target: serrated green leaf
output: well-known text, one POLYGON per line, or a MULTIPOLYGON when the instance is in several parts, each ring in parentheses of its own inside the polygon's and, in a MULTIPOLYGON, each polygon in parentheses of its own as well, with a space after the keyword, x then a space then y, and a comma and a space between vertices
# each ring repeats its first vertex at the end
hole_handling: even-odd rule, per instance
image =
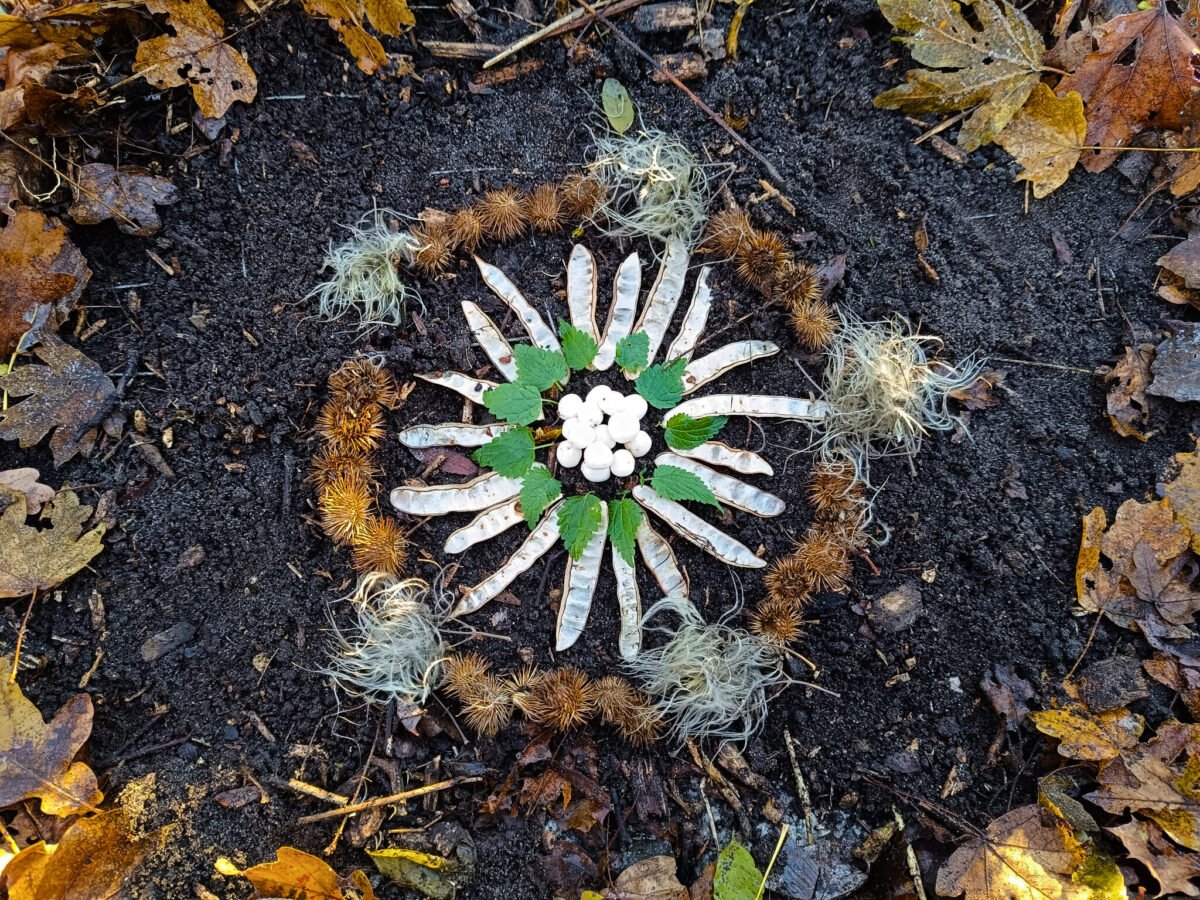
POLYGON ((636 374, 646 367, 649 359, 649 335, 643 331, 639 331, 626 336, 617 343, 615 350, 615 361, 622 370, 632 375, 636 374))
POLYGON ((542 398, 537 389, 529 385, 518 382, 499 384, 485 391, 482 398, 485 406, 497 418, 518 425, 527 425, 535 421, 541 416, 542 406, 542 398))
POLYGON ((669 409, 677 405, 682 398, 683 388, 682 377, 688 361, 681 357, 669 363, 655 365, 646 369, 638 377, 635 383, 636 390, 645 399, 649 405, 659 409, 669 409))
POLYGON ((567 498, 559 508, 557 522, 562 540, 572 559, 578 560, 599 526, 602 516, 602 502, 598 496, 592 493, 567 498))
POLYGON ((665 431, 665 440, 669 447, 676 450, 690 450, 715 437, 728 421, 725 416, 694 418, 683 412, 667 419, 665 431))
POLYGON ((607 119, 612 129, 620 135, 624 135, 633 124, 635 117, 635 107, 627 90, 616 78, 606 78, 602 86, 602 104, 607 119))
POLYGON ((644 516, 641 506, 635 500, 624 498, 608 502, 609 520, 608 535, 620 555, 629 565, 633 567, 637 532, 644 516))
POLYGON ((736 840, 732 840, 719 853, 713 877, 713 900, 754 900, 762 884, 763 877, 758 869, 750 852, 736 840))
POLYGON ((544 391, 555 385, 564 383, 569 375, 565 357, 561 352, 548 350, 525 344, 513 345, 513 354, 518 374, 517 382, 531 386, 540 391, 544 391))
POLYGON ((697 475, 676 466, 659 465, 655 468, 651 481, 652 488, 659 494, 668 499, 681 502, 692 501, 706 504, 720 508, 720 503, 709 487, 697 475))
POLYGON ((531 469, 523 480, 519 495, 519 505, 526 523, 531 530, 536 526, 545 510, 561 493, 561 482, 553 477, 545 467, 540 466, 531 469))
POLYGON ((564 357, 569 368, 574 371, 581 371, 590 367, 598 351, 598 346, 595 340, 586 333, 560 318, 559 323, 559 328, 564 357))
POLYGON ((529 428, 521 427, 503 431, 494 437, 486 444, 474 451, 471 458, 481 466, 493 469, 501 475, 511 478, 519 478, 529 471, 534 462, 535 444, 533 433, 529 428))

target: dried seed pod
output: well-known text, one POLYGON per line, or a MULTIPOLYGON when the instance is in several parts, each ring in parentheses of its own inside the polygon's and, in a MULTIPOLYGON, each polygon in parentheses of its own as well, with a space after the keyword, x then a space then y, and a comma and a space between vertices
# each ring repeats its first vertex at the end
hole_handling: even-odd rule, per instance
POLYGON ((453 697, 460 698, 489 673, 491 665, 480 653, 472 652, 449 655, 443 663, 443 671, 442 688, 453 697))
POLYGON ((814 507, 820 512, 838 511, 852 509, 861 505, 863 500, 863 489, 861 483, 855 479, 852 467, 848 464, 818 462, 814 467, 809 479, 809 495, 814 507))
POLYGON ((822 350, 829 345, 837 331, 839 320, 832 306, 822 299, 800 302, 793 307, 790 317, 792 327, 800 342, 810 350, 822 350))
POLYGON ((847 546, 829 535, 811 531, 797 546, 793 555, 802 569, 812 591, 825 590, 835 592, 846 591, 852 568, 847 546))
POLYGON ((594 178, 578 173, 572 173, 564 178, 560 186, 563 212, 568 216, 576 218, 589 218, 605 198, 605 191, 601 182, 594 178))
POLYGON ((662 717, 647 695, 633 686, 630 682, 620 676, 605 676, 594 683, 596 706, 602 721, 615 727, 624 739, 637 746, 646 746, 658 739, 662 730, 662 717))
POLYGON ((515 707, 523 713, 528 714, 529 706, 532 696, 531 691, 545 677, 545 673, 532 664, 526 664, 519 669, 504 676, 503 680, 510 693, 515 707))
POLYGON ((563 202, 557 186, 553 184, 541 184, 530 193, 528 203, 528 216, 530 224, 535 230, 546 233, 552 233, 557 231, 564 225, 563 212, 563 202))
POLYGON ((446 271, 454 261, 454 248, 450 230, 444 227, 428 224, 412 228, 411 233, 417 244, 417 248, 414 255, 413 265, 419 272, 427 277, 433 277, 446 271))
POLYGON ((360 472, 352 472, 335 477, 317 496, 322 529, 336 544, 350 544, 366 524, 374 508, 373 490, 371 484, 360 472))
POLYGON ((462 207, 453 213, 449 224, 448 233, 455 245, 468 252, 474 252, 482 240, 484 233, 484 227, 483 218, 477 205, 462 207))
POLYGON ((367 453, 376 449, 386 434, 382 411, 378 404, 370 403, 354 405, 343 402, 335 396, 325 403, 318 416, 315 428, 318 435, 335 451, 345 453, 367 453))
POLYGON ((787 305, 793 312, 805 305, 822 299, 822 286, 820 274, 814 266, 804 262, 789 261, 781 267, 774 285, 774 297, 787 305))
POLYGON ((713 215, 710 219, 702 244, 704 249, 726 258, 731 258, 737 255, 742 246, 750 241, 754 235, 754 229, 746 212, 738 208, 727 208, 713 215))
POLYGON ((328 383, 331 393, 350 405, 361 405, 367 403, 376 403, 390 410, 396 410, 402 402, 398 385, 393 375, 384 366, 367 357, 356 357, 345 362, 329 376, 328 383))
POLYGON ((526 705, 526 714, 531 721, 563 731, 585 724, 595 713, 595 690, 586 673, 576 667, 566 666, 545 675, 532 689, 526 705))
POLYGON ((521 235, 526 229, 529 219, 527 200, 517 188, 507 187, 498 190, 488 191, 477 206, 485 235, 500 241, 508 241, 521 235))
POLYGON ((371 481, 383 473, 368 454, 356 451, 346 452, 336 450, 331 447, 322 447, 314 455, 310 463, 311 469, 306 480, 321 490, 338 478, 349 473, 358 474, 371 481))
POLYGON ((352 541, 354 570, 362 572, 383 572, 393 575, 399 575, 407 564, 408 541, 404 531, 396 520, 390 517, 370 516, 362 527, 354 536, 352 541))
POLYGON ((735 272, 742 280, 766 293, 770 293, 771 289, 787 263, 791 262, 792 256, 784 236, 776 231, 754 229, 751 236, 740 244, 734 256, 737 266, 735 272))
POLYGON ((749 616, 749 631, 774 645, 783 647, 799 638, 802 633, 802 607, 788 598, 768 595, 749 616))
POLYGON ((763 582, 769 599, 789 604, 802 609, 810 600, 812 588, 806 567, 793 553, 779 558, 772 562, 763 582))
POLYGON ((494 675, 488 674, 476 681, 462 696, 463 709, 468 725, 479 734, 491 736, 495 735, 511 721, 513 710, 512 698, 505 684, 494 675))

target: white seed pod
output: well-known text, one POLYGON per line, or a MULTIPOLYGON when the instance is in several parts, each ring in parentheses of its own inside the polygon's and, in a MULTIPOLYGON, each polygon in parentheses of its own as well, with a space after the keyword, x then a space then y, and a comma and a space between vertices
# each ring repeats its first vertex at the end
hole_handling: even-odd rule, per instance
POLYGON ((656 457, 655 464, 673 466, 694 474, 709 487, 718 500, 734 508, 762 517, 773 517, 782 514, 785 509, 785 502, 780 498, 731 476, 714 470, 694 460, 672 452, 665 452, 656 457))
POLYGON ((583 400, 578 394, 572 393, 567 393, 559 400, 557 409, 559 417, 565 420, 577 417, 579 411, 583 404, 583 400))
POLYGON ((632 496, 648 510, 660 518, 681 536, 728 565, 746 568, 761 568, 766 566, 766 561, 758 557, 747 547, 678 503, 663 497, 647 485, 636 485, 632 491, 632 496))
POLYGON ((535 346, 551 351, 562 351, 558 337, 545 321, 508 277, 499 269, 485 262, 476 255, 475 260, 485 283, 520 319, 530 339, 535 346))
POLYGON ((662 264, 645 306, 634 330, 645 332, 649 339, 648 365, 652 364, 675 312, 684 286, 690 254, 686 241, 676 238, 672 238, 667 241, 662 264))
POLYGON ((579 418, 575 418, 564 423, 563 430, 563 437, 573 446, 582 451, 594 441, 594 429, 579 418))
POLYGON ((567 268, 567 297, 569 316, 572 325, 591 337, 599 343, 600 338, 596 321, 597 293, 597 271, 594 258, 589 250, 582 245, 577 244, 572 249, 567 268))
POLYGON ((493 321, 478 305, 471 301, 462 301, 461 308, 478 345, 482 348, 495 367, 509 381, 515 381, 518 375, 512 348, 493 321))
POLYGON ((561 599, 556 626, 556 652, 564 651, 576 642, 585 627, 598 581, 607 535, 607 504, 600 504, 601 521, 577 561, 568 556, 561 599))
POLYGON ((621 656, 625 659, 631 659, 637 655, 641 647, 641 603, 635 569, 622 557, 615 544, 612 546, 611 558, 616 584, 616 593, 620 620, 619 649, 621 656))
POLYGON ((581 468, 581 472, 586 480, 593 483, 600 483, 606 480, 610 477, 610 470, 607 466, 601 467, 590 467, 585 464, 581 468))
POLYGON ((555 455, 558 464, 569 469, 578 466, 582 458, 583 451, 565 440, 556 446, 555 455))
POLYGON ((652 446, 652 440, 649 434, 643 430, 639 430, 633 438, 633 439, 625 443, 625 448, 636 458, 640 458, 646 455, 650 450, 652 446))
POLYGON ((593 366, 600 371, 609 370, 615 360, 616 345, 631 332, 636 312, 637 300, 640 293, 642 270, 640 258, 636 251, 623 261, 616 274, 613 284, 613 300, 610 306, 604 335, 593 366))
POLYGON ((495 382, 475 378, 456 371, 440 371, 431 373, 417 374, 416 377, 433 384, 447 388, 476 403, 483 404, 482 396, 485 391, 497 386, 495 382))
POLYGON ((683 413, 695 418, 710 416, 738 416, 808 420, 822 420, 825 416, 829 407, 823 401, 784 396, 733 394, 712 394, 686 401, 669 411, 663 421, 672 416, 683 413))
POLYGON ((773 356, 779 352, 779 347, 771 341, 745 340, 725 345, 692 362, 686 367, 683 377, 684 395, 688 395, 714 380, 719 378, 733 369, 761 358, 773 356))
POLYGON ((495 436, 513 427, 505 423, 494 423, 483 425, 451 423, 433 425, 417 425, 402 430, 397 437, 403 446, 415 449, 438 447, 477 447, 488 444, 495 436))
POLYGON ((636 393, 623 397, 623 407, 622 412, 640 421, 648 412, 649 406, 644 397, 636 393))
POLYGON ((512 479, 493 472, 488 472, 467 483, 459 485, 403 486, 391 490, 390 501, 398 512, 424 516, 437 516, 460 512, 477 512, 517 496, 521 487, 521 479, 512 479))
POLYGON ((523 517, 519 507, 519 500, 515 498, 490 508, 481 513, 467 525, 453 532, 447 539, 444 546, 445 552, 455 554, 460 553, 479 543, 492 539, 522 521, 523 517))
POLYGON ((607 424, 600 424, 595 427, 594 432, 593 443, 598 444, 602 444, 610 449, 616 446, 616 441, 612 437, 607 424))
POLYGON ((520 575, 526 571, 554 545, 560 534, 557 522, 557 513, 562 501, 557 501, 549 508, 538 525, 529 535, 518 550, 494 573, 463 596, 453 610, 450 616, 457 617, 474 612, 501 593, 520 575))
POLYGON ((703 266, 698 274, 692 298, 679 332, 666 353, 666 359, 671 360, 682 357, 690 359, 696 343, 704 332, 712 301, 712 293, 707 283, 708 276, 711 270, 711 266, 703 266))
POLYGON ((600 424, 603 420, 604 416, 599 406, 589 401, 585 401, 576 418, 589 426, 594 427, 600 424))
POLYGON ((601 398, 599 405, 602 412, 609 416, 617 415, 625 410, 625 397, 621 394, 615 391, 610 391, 601 398))
POLYGON ((650 524, 649 517, 643 516, 637 532, 636 540, 642 560, 659 586, 661 592, 664 597, 688 597, 690 592, 689 580, 685 571, 681 570, 673 550, 668 543, 650 524))
POLYGON ((619 415, 615 415, 608 421, 608 432, 617 443, 625 443, 634 440, 639 430, 639 420, 623 412, 619 415))
POLYGON ((613 452, 610 467, 611 474, 616 477, 621 478, 627 477, 632 474, 636 465, 635 460, 631 452, 628 449, 622 448, 613 452))
POLYGON ((675 450, 679 455, 698 460, 702 462, 727 468, 744 475, 763 475, 770 476, 774 474, 773 468, 762 456, 751 450, 737 449, 718 441, 709 441, 688 450, 675 450))
POLYGON ((584 450, 583 457, 584 465, 589 468, 597 469, 610 467, 614 457, 613 451, 603 443, 598 443, 594 442, 584 450))

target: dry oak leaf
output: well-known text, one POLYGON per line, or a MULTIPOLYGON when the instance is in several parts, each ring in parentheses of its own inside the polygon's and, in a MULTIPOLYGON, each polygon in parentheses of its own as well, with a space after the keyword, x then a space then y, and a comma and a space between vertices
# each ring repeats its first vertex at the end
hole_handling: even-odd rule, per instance
POLYGON ((1116 381, 1115 386, 1110 389, 1106 397, 1106 411, 1113 430, 1122 437, 1133 437, 1145 442, 1149 436, 1142 430, 1149 426, 1150 406, 1146 393, 1151 381, 1151 367, 1155 351, 1154 344, 1140 344, 1136 348, 1126 347, 1122 357, 1118 360, 1105 377, 1105 381, 1116 381))
POLYGON ((1018 113, 996 138, 996 142, 1023 167, 1016 179, 1031 182, 1035 198, 1043 198, 1066 182, 1079 157, 1086 138, 1087 123, 1085 119, 1082 100, 1078 93, 1070 92, 1059 99, 1046 84, 1038 83, 1018 113))
POLYGON ((11 491, 7 494, 12 500, 0 514, 0 598, 20 597, 53 588, 84 567, 103 549, 102 538, 107 527, 100 523, 83 535, 83 526, 91 514, 92 507, 80 505, 77 495, 64 488, 50 501, 48 514, 43 510, 42 519, 49 518, 49 527, 38 528, 27 525, 27 500, 23 493, 11 491))
POLYGON ((0 80, 5 86, 0 92, 0 128, 12 130, 25 121, 25 94, 27 86, 40 84, 68 54, 68 48, 50 42, 30 49, 9 49, 0 59, 0 80))
POLYGON ((877 106, 914 113, 948 113, 973 109, 960 131, 957 143, 968 152, 995 140, 1025 103, 1041 77, 1044 44, 1038 30, 1013 6, 994 0, 977 0, 963 4, 948 0, 879 0, 880 10, 895 27, 912 35, 899 39, 908 45, 915 62, 934 68, 908 70, 905 84, 892 88, 874 99, 877 106), (967 5, 980 25, 977 30, 963 13, 963 5, 967 5))
POLYGON ((1200 234, 1193 233, 1188 239, 1176 245, 1166 254, 1157 260, 1157 264, 1183 279, 1186 287, 1193 289, 1200 289, 1200 234))
POLYGON ((1152 823, 1137 819, 1133 819, 1128 823, 1106 829, 1121 840, 1132 859, 1141 863, 1158 883, 1160 889, 1158 895, 1200 897, 1200 890, 1191 880, 1200 876, 1200 862, 1195 855, 1182 853, 1167 840, 1161 829, 1152 823))
POLYGON ((1094 900, 1099 896, 1089 888, 1073 881, 1072 876, 1086 861, 1088 853, 1067 824, 1035 805, 1026 805, 1001 816, 988 825, 984 835, 967 842, 956 850, 937 873, 936 892, 943 897, 965 896, 965 900, 1094 900))
POLYGON ((24 335, 31 330, 55 330, 73 309, 92 274, 82 254, 68 238, 67 228, 58 220, 31 209, 17 208, 0 231, 0 362, 6 363, 24 335))
POLYGON ((19 440, 21 448, 32 447, 53 430, 49 443, 56 467, 60 466, 78 453, 89 450, 94 440, 96 427, 108 413, 116 399, 116 387, 98 364, 52 335, 47 335, 35 352, 44 365, 23 365, 0 377, 0 390, 10 394, 10 408, 0 413, 0 440, 19 440), (12 397, 26 397, 14 406, 12 397))
POLYGON ((605 900, 689 900, 689 891, 678 881, 676 860, 670 856, 663 855, 648 858, 635 863, 622 871, 616 879, 613 889, 601 895, 605 900))
POLYGON ((1029 715, 1036 728, 1042 733, 1059 740, 1058 754, 1069 759, 1087 761, 1102 761, 1115 758, 1136 746, 1145 726, 1144 718, 1125 709, 1108 711, 1095 715, 1081 705, 1072 703, 1064 707, 1034 712, 1029 715))
POLYGON ((312 17, 325 18, 351 54, 360 70, 369 75, 379 73, 387 66, 388 56, 379 40, 365 29, 364 21, 368 21, 376 31, 389 36, 399 36, 404 30, 415 25, 415 19, 405 0, 303 0, 304 10, 312 17))
POLYGON ((169 179, 150 174, 148 170, 135 166, 123 166, 118 169, 106 163, 91 163, 80 167, 75 188, 75 199, 68 213, 77 223, 87 225, 97 224, 111 218, 116 219, 118 227, 123 233, 141 236, 150 236, 159 230, 161 223, 156 207, 175 203, 179 192, 169 179))
POLYGON ((1191 635, 1187 627, 1200 607, 1200 595, 1193 586, 1198 567, 1189 549, 1193 536, 1185 523, 1176 519, 1169 500, 1143 504, 1130 499, 1121 505, 1110 528, 1103 508, 1094 509, 1083 518, 1083 533, 1076 569, 1076 586, 1079 605, 1089 612, 1101 613, 1123 628, 1140 628, 1144 633, 1179 639, 1191 635))
POLYGON ((255 889, 254 898, 288 898, 292 900, 375 900, 376 896, 366 875, 362 870, 354 870, 348 878, 340 878, 332 868, 322 860, 307 853, 284 845, 277 850, 276 860, 241 870, 228 859, 217 859, 216 868, 220 873, 229 876, 240 876, 249 880, 255 889))
POLYGON ((203 0, 146 0, 146 8, 153 14, 165 14, 173 35, 161 35, 141 43, 137 49, 133 70, 153 85, 165 89, 189 84, 201 114, 208 118, 221 118, 235 101, 250 102, 256 97, 257 81, 255 74, 245 59, 237 50, 225 43, 224 20, 203 0))
MULTIPOLYGON (((1061 97, 1072 91, 1079 92, 1086 106, 1088 123, 1087 145, 1123 149, 1136 134, 1149 127, 1181 130, 1191 122, 1189 106, 1200 94, 1200 51, 1192 35, 1169 12, 1162 0, 1155 6, 1108 20, 1096 28, 1096 48, 1075 72, 1059 81, 1056 90, 1061 97)), ((1081 163, 1092 173, 1104 170, 1120 155, 1121 149, 1086 150, 1081 163)))
POLYGON ((13 500, 8 492, 14 491, 25 495, 28 515, 37 515, 45 503, 52 501, 55 495, 54 489, 39 482, 40 474, 38 470, 28 467, 0 471, 0 512, 13 500))
POLYGON ((1160 725, 1155 737, 1128 754, 1102 764, 1097 777, 1101 787, 1085 798, 1115 816, 1128 811, 1158 824, 1173 841, 1191 850, 1200 850, 1200 726, 1182 724, 1174 720, 1168 720, 1160 725))
MULTIPOLYGON (((26 698, 17 684, 4 677, 0 686, 0 807, 6 807, 28 798, 40 797, 42 813, 64 817, 92 810, 103 799, 94 774, 86 764, 74 760, 91 734, 93 714, 91 698, 86 694, 76 695, 59 711, 50 723, 45 722, 36 706, 26 698)), ((11 672, 11 658, 0 658, 0 671, 11 672)))
POLYGON ((11 860, 0 875, 0 886, 6 887, 8 900, 105 900, 131 896, 125 884, 149 853, 163 846, 173 825, 145 835, 133 835, 126 813, 120 807, 76 820, 55 846, 38 843, 26 847, 11 860))
POLYGON ((1193 551, 1200 551, 1200 505, 1200 451, 1175 454, 1174 463, 1179 467, 1174 477, 1159 486, 1159 494, 1170 501, 1175 516, 1193 532, 1192 545, 1193 551))

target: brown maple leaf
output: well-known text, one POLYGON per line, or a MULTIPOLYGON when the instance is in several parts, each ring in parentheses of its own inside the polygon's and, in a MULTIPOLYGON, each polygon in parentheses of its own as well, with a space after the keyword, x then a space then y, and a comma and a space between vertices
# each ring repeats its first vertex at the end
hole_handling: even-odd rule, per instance
POLYGON ((7 498, 11 500, 0 516, 0 598, 24 597, 36 591, 53 588, 84 567, 103 549, 102 540, 106 527, 101 523, 83 535, 83 528, 92 513, 92 507, 80 504, 76 493, 64 488, 48 503, 49 513, 43 512, 43 518, 48 518, 48 527, 36 528, 27 525, 27 500, 22 492, 7 490, 7 498))
MULTIPOLYGON (((102 799, 95 776, 87 765, 74 760, 91 734, 93 713, 91 698, 85 694, 77 695, 62 708, 50 723, 45 722, 36 706, 24 696, 19 686, 6 677, 0 680, 0 722, 6 723, 0 730, 0 806, 8 806, 28 798, 40 798, 42 811, 48 815, 65 816, 93 810, 102 799)), ((11 672, 11 658, 0 658, 0 671, 11 672)))
POLYGON ((1132 858, 1143 864, 1158 883, 1160 890, 1158 895, 1199 897, 1200 889, 1191 881, 1200 876, 1200 863, 1195 854, 1182 853, 1168 841, 1160 828, 1154 824, 1140 819, 1133 819, 1125 824, 1106 829, 1119 838, 1132 858))
POLYGON ((1105 376, 1105 381, 1117 381, 1116 385, 1109 390, 1106 400, 1106 409, 1113 431, 1124 437, 1134 437, 1144 442, 1149 437, 1142 429, 1148 428, 1150 416, 1150 404, 1146 394, 1151 378, 1150 366, 1154 358, 1154 345, 1141 343, 1136 349, 1127 347, 1123 355, 1105 376))
POLYGON ((416 22, 405 0, 302 0, 307 15, 326 19, 353 57, 360 70, 369 75, 381 72, 388 64, 388 56, 379 39, 366 30, 365 24, 367 20, 376 31, 389 36, 398 36, 416 22))
POLYGON ((209 118, 221 118, 234 101, 251 102, 257 93, 257 78, 242 54, 225 42, 223 19, 203 0, 146 0, 145 5, 151 13, 165 15, 174 34, 154 37, 138 45, 133 69, 155 87, 168 88, 189 85, 202 115, 209 118))
POLYGON ((0 440, 18 440, 23 448, 35 445, 53 430, 50 443, 55 465, 60 466, 81 451, 89 449, 95 437, 95 429, 109 411, 116 399, 116 386, 95 362, 53 336, 47 336, 35 352, 44 365, 23 365, 0 378, 0 389, 10 394, 10 405, 6 412, 0 412, 0 440), (11 397, 26 397, 20 403, 12 404, 11 397))
MULTIPOLYGON (((1189 107, 1200 94, 1200 49, 1189 32, 1169 11, 1162 0, 1156 6, 1129 14, 1116 16, 1096 28, 1096 48, 1075 72, 1061 80, 1055 90, 1061 97, 1074 90, 1082 96, 1087 112, 1087 145, 1114 148, 1126 147, 1132 138, 1148 127, 1181 130, 1191 122, 1189 107)), ((1085 150, 1081 162, 1091 172, 1101 172, 1115 161, 1121 149, 1085 150)))
POLYGON ((69 210, 69 215, 79 224, 92 225, 114 217, 121 232, 141 236, 149 236, 158 231, 162 224, 155 207, 175 203, 179 192, 169 179, 153 175, 146 169, 135 166, 123 166, 118 169, 106 163, 91 163, 80 167, 75 188, 75 200, 69 210))
POLYGON ((25 121, 25 92, 30 85, 40 84, 68 54, 68 48, 57 44, 47 43, 31 48, 22 50, 10 49, 0 61, 0 79, 4 84, 4 89, 0 91, 0 128, 11 131, 25 121))
POLYGON ((5 364, 24 335, 32 330, 55 330, 75 306, 91 274, 83 255, 68 238, 67 229, 58 219, 47 217, 35 210, 18 208, 0 231, 0 356, 5 364))

